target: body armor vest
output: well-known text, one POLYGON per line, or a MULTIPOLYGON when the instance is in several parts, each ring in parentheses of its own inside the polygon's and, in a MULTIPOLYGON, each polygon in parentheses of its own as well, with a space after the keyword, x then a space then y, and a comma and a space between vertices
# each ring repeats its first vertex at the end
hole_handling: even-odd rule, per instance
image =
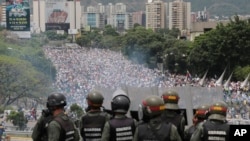
POLYGON ((216 141, 229 141, 229 125, 227 123, 219 122, 214 122, 209 120, 207 121, 203 124, 204 132, 204 139, 202 140, 207 141, 211 140, 216 141))
POLYGON ((55 118, 54 120, 58 122, 60 125, 62 129, 60 135, 60 139, 58 140, 63 141, 74 141, 74 134, 75 132, 74 127, 74 123, 72 122, 71 121, 66 115, 63 115, 63 117, 61 116, 55 118))
POLYGON ((192 125, 188 130, 187 128, 186 136, 185 134, 184 141, 190 141, 192 135, 197 128, 195 127, 197 126, 192 125))
POLYGON ((48 137, 47 132, 48 128, 47 130, 48 126, 48 124, 53 120, 53 116, 49 115, 51 116, 44 117, 44 120, 42 122, 40 127, 42 128, 38 128, 41 130, 39 130, 41 133, 41 138, 40 136, 39 141, 48 141, 48 137))
POLYGON ((133 119, 131 118, 115 118, 109 121, 110 127, 110 133, 112 136, 112 138, 110 138, 110 141, 121 141, 119 140, 126 141, 132 141, 133 139, 133 137, 135 129, 135 124, 133 119))
POLYGON ((138 141, 161 141, 158 139, 161 139, 163 141, 170 141, 170 136, 171 128, 172 124, 162 123, 161 127, 159 128, 161 129, 153 129, 149 128, 147 123, 143 123, 143 124, 138 125, 138 141), (157 135, 155 134, 153 130, 155 130, 156 133, 157 131, 157 135))
POLYGON ((86 116, 82 117, 82 126, 83 128, 81 130, 81 134, 83 138, 84 141, 101 141, 101 139, 103 128, 105 124, 106 120, 106 116, 104 114, 100 114, 97 116, 90 116, 87 114, 86 116))
POLYGON ((171 123, 176 126, 178 132, 181 137, 182 137, 182 134, 180 134, 184 132, 180 130, 182 130, 180 126, 181 125, 181 121, 183 117, 183 115, 177 114, 173 117, 168 117, 167 114, 166 116, 164 112, 163 117, 163 121, 168 122, 166 123, 171 123))

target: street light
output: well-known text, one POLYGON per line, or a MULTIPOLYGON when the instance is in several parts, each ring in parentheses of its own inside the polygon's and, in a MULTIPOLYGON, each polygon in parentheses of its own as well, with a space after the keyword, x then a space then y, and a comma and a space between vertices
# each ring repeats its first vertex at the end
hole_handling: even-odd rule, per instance
POLYGON ((169 54, 168 53, 164 55, 163 58, 163 62, 164 60, 163 65, 163 72, 164 74, 167 69, 168 71, 168 67, 167 64, 168 66, 167 62, 167 58, 169 54))
POLYGON ((162 55, 161 57, 158 53, 157 58, 157 66, 159 70, 163 73, 163 60, 162 55))
POLYGON ((171 52, 168 54, 167 53, 168 58, 167 59, 167 67, 170 72, 173 72, 175 68, 176 57, 175 53, 171 52))
POLYGON ((173 65, 175 66, 174 72, 175 71, 176 74, 178 69, 179 64, 177 62, 173 65))

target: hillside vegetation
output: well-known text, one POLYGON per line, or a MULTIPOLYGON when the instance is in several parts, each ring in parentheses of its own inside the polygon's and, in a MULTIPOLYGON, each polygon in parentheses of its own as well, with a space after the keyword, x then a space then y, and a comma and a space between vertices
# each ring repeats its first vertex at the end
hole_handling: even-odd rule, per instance
MULTIPOLYGON (((191 6, 192 12, 200 11, 204 9, 205 6, 207 10, 208 10, 211 15, 217 15, 222 16, 220 15, 231 16, 237 14, 250 14, 250 1, 248 0, 185 0, 183 1, 187 1, 191 2, 191 6)), ((145 2, 146 4, 147 0, 81 0, 82 4, 87 6, 88 5, 94 5, 98 3, 106 4, 111 3, 120 3, 118 2, 126 3, 127 5, 127 9, 129 12, 145 10, 145 2)), ((163 0, 166 2, 172 1, 174 0, 163 0)))
MULTIPOLYGON (((248 0, 182 0, 184 1, 191 2, 191 8, 192 12, 195 12, 203 10, 204 10, 205 6, 208 12, 209 10, 210 15, 225 16, 233 16, 237 14, 242 14, 246 15, 246 14, 250 15, 250 1, 248 0)), ((127 10, 128 12, 141 11, 145 11, 145 3, 149 0, 79 0, 81 1, 81 5, 86 6, 92 5, 96 5, 97 3, 101 3, 105 5, 109 3, 114 3, 112 4, 119 3, 125 3, 127 6, 127 10)), ((32 12, 33 10, 32 5, 32 1, 30 1, 31 9, 32 12)), ((175 0, 162 0, 166 2, 174 1, 175 0)), ((6 0, 0 0, 0 3, 4 1, 6 0)))

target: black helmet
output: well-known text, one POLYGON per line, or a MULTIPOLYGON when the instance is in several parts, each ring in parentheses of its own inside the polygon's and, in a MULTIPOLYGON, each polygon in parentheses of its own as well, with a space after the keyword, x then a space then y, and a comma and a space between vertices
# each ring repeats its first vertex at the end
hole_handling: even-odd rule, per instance
POLYGON ((179 109, 178 102, 179 102, 179 98, 180 98, 177 92, 176 92, 172 90, 169 90, 165 92, 162 94, 162 97, 166 105, 166 109, 177 110, 179 109))
MULTIPOLYGON (((139 113, 139 115, 139 117, 143 117, 145 114, 145 116, 152 117, 160 115, 165 109, 164 101, 159 97, 155 95, 151 95, 153 96, 148 96, 147 98, 143 100, 141 105, 139 106, 142 108, 142 112, 144 113, 139 113), (144 115, 140 115, 140 114, 142 114, 144 115)), ((139 111, 141 111, 140 108, 139 111)))
POLYGON ((202 105, 196 108, 195 116, 200 119, 207 119, 208 117, 209 110, 209 106, 207 105, 202 105))
POLYGON ((112 99, 111 104, 111 108, 113 112, 126 113, 127 113, 128 110, 130 106, 130 100, 128 96, 124 95, 118 95, 112 99))
POLYGON ((126 93, 126 92, 121 89, 117 89, 113 94, 113 97, 111 103, 111 108, 113 112, 117 112, 126 114, 130 106, 130 100, 126 93))
POLYGON ((102 94, 100 92, 96 91, 93 91, 88 94, 86 100, 87 98, 88 104, 89 106, 96 107, 101 107, 103 103, 104 98, 102 94))
POLYGON ((52 107, 59 106, 63 107, 67 105, 66 98, 63 94, 59 93, 53 93, 49 95, 47 101, 47 108, 52 107))
POLYGON ((227 104, 225 102, 221 101, 217 102, 216 102, 210 106, 209 111, 210 116, 208 118, 210 119, 221 120, 225 121, 226 120, 227 110, 227 104))

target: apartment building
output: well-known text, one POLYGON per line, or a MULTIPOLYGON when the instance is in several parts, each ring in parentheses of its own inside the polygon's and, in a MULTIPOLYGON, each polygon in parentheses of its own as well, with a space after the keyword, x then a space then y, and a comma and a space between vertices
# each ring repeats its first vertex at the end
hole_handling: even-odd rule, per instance
POLYGON ((189 2, 185 2, 182 0, 176 0, 174 1, 169 3, 169 29, 176 28, 178 28, 181 32, 182 30, 182 34, 186 34, 189 33, 191 26, 191 3, 189 2))
POLYGON ((83 12, 82 19, 82 24, 84 27, 88 26, 92 27, 101 28, 101 29, 105 27, 105 25, 111 25, 112 27, 117 29, 117 31, 122 32, 123 32, 127 29, 131 28, 133 26, 132 19, 132 15, 127 12, 126 9, 126 5, 122 3, 118 3, 114 4, 110 3, 107 5, 102 5, 100 2, 98 5, 94 6, 89 6, 85 9, 87 10, 83 12))
POLYGON ((131 14, 128 13, 126 9, 126 5, 122 3, 117 3, 114 5, 110 3, 106 8, 107 8, 106 17, 107 15, 107 24, 108 24, 115 28, 120 32, 122 32, 126 30, 131 28, 132 24, 132 20, 131 22, 132 17, 131 14))
POLYGON ((86 11, 83 12, 82 17, 81 24, 82 22, 82 27, 88 27, 88 26, 92 28, 99 28, 103 29, 105 26, 105 6, 99 3, 98 5, 94 6, 90 6, 86 7, 86 11))
POLYGON ((1 22, 1 26, 6 26, 6 2, 2 2, 1 7, 1 12, 0 10, 1 14, 1 19, 0 17, 1 22))
POLYGON ((132 15, 132 25, 136 24, 140 24, 141 26, 145 26, 146 24, 146 15, 144 11, 139 11, 137 12, 133 12, 132 15))
POLYGON ((167 28, 167 4, 160 0, 148 0, 148 2, 146 4, 146 28, 149 29, 153 29, 153 30, 161 28, 167 28))

